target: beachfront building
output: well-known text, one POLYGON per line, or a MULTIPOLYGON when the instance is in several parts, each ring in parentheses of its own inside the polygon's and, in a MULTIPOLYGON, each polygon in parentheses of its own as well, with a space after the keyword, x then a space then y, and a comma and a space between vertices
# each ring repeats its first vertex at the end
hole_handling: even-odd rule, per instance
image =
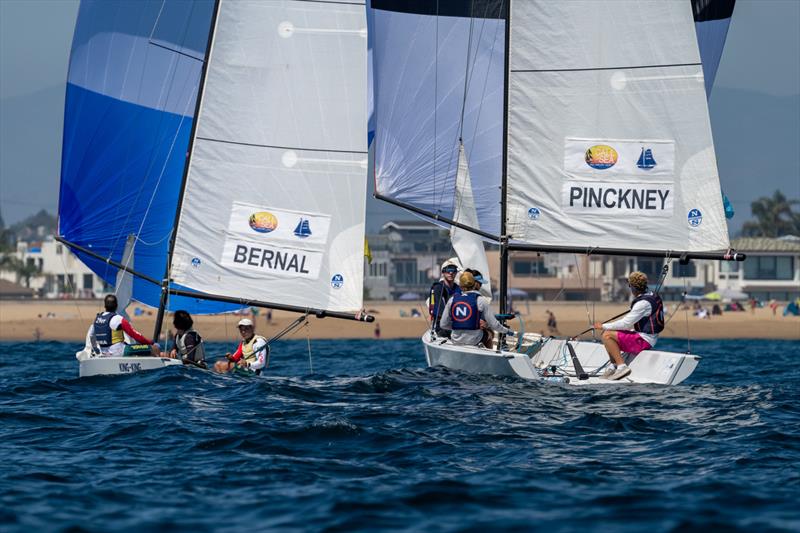
POLYGON ((773 299, 782 302, 790 301, 800 297, 800 236, 787 236, 778 238, 739 238, 731 243, 733 248, 747 254, 747 259, 743 263, 733 262, 719 262, 715 282, 719 290, 739 291, 759 301, 768 301, 773 299))
POLYGON ((37 297, 44 298, 72 298, 91 299, 100 297, 113 289, 87 267, 66 247, 51 237, 47 237, 40 241, 25 242, 21 241, 17 243, 17 249, 12 255, 27 265, 33 267, 33 273, 28 280, 20 280, 14 271, 0 271, 0 279, 27 284, 34 290, 37 297))
POLYGON ((440 277, 440 265, 448 258, 454 255, 450 243, 448 230, 420 220, 398 220, 385 223, 378 234, 367 236, 372 256, 372 263, 365 264, 365 293, 369 299, 378 300, 383 299, 417 301, 422 301, 426 299, 432 283, 440 277))

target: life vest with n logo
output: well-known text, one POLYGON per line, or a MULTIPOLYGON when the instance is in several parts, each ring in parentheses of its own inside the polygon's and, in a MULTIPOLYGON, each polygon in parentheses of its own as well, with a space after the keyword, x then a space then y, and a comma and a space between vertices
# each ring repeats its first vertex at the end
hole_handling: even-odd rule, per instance
POLYGON ((651 308, 651 314, 639 320, 634 326, 635 331, 650 334, 657 334, 663 331, 665 325, 662 299, 656 294, 649 292, 635 298, 631 305, 631 310, 637 302, 644 300, 650 304, 651 308))
MULTIPOLYGON (((259 354, 255 352, 253 347, 257 340, 263 340, 266 344, 267 339, 263 337, 255 334, 251 340, 247 342, 243 341, 242 346, 242 360, 248 363, 252 363, 257 361, 259 354)), ((266 351, 270 350, 268 345, 263 347, 261 351, 266 351)))
POLYGON ((469 292, 464 294, 457 294, 452 297, 450 315, 453 330, 476 330, 480 329, 480 313, 478 309, 478 293, 474 292, 469 292))
POLYGON ((112 330, 110 324, 111 319, 118 314, 114 312, 104 312, 96 315, 94 323, 94 335, 98 345, 102 347, 109 347, 115 344, 124 342, 124 332, 120 329, 116 330, 112 330))

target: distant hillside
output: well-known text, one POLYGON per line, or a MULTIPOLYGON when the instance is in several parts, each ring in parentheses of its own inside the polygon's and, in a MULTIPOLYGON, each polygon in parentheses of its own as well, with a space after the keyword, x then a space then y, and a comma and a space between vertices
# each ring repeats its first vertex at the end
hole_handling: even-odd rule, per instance
POLYGON ((776 190, 780 190, 791 199, 800 199, 800 159, 797 154, 800 143, 800 95, 781 97, 754 92, 716 87, 712 94, 710 109, 715 146, 723 189, 733 203, 737 214, 729 224, 732 233, 737 232, 745 221, 751 218, 750 203, 757 198, 770 195, 776 190))
POLYGON ((32 215, 17 223, 12 225, 8 228, 8 232, 18 241, 25 241, 38 240, 46 236, 55 234, 57 229, 57 220, 55 216, 44 210, 40 210, 37 214, 32 215))

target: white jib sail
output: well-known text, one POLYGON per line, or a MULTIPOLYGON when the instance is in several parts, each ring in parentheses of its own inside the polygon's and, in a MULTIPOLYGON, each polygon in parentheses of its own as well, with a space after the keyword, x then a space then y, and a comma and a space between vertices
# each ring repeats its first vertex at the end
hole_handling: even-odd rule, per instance
POLYGON ((532 0, 512 3, 510 46, 507 229, 513 240, 534 244, 633 249, 704 251, 725 250, 729 244, 710 125, 703 76, 690 1, 613 0, 578 0, 559 2, 532 0))
POLYGON ((364 3, 222 0, 219 7, 175 245, 172 276, 177 283, 206 293, 303 307, 348 312, 362 308, 367 142, 366 24, 364 3))
MULTIPOLYGON (((118 313, 124 317, 129 318, 126 309, 132 300, 133 290, 133 275, 121 269, 118 270, 115 282, 115 293, 118 303, 118 313)), ((129 235, 127 239, 122 258, 122 264, 128 267, 132 270, 135 270, 134 259, 134 249, 136 238, 134 235, 129 235)))
MULTIPOLYGON (((481 287, 480 292, 491 299, 492 295, 489 269, 483 241, 479 235, 451 225, 450 236, 452 245, 463 267, 478 270, 482 275, 485 281, 481 287)), ((455 192, 454 221, 474 228, 480 229, 477 215, 467 159, 463 144, 459 143, 458 167, 457 171, 455 192)))

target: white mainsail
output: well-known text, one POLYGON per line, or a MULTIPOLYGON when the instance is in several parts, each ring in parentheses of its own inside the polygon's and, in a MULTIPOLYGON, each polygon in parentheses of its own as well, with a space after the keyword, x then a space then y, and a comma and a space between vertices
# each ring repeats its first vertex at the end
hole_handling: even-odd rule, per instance
POLYGON ((728 249, 729 244, 710 125, 703 76, 690 2, 636 1, 632 2, 585 0, 558 2, 532 0, 512 3, 509 74, 507 231, 514 241, 536 245, 651 250, 715 251, 728 249))
POLYGON ((219 6, 174 250, 173 277, 179 284, 211 294, 332 311, 357 311, 362 305, 367 144, 366 25, 363 2, 222 1, 219 6))
MULTIPOLYGON (((491 299, 492 294, 489 267, 482 238, 477 234, 455 226, 450 227, 450 236, 452 245, 462 265, 466 268, 471 268, 479 271, 485 280, 481 287, 480 292, 491 299)), ((459 144, 459 150, 455 194, 455 202, 453 219, 457 222, 473 228, 480 229, 474 198, 467 159, 463 144, 459 144)))

